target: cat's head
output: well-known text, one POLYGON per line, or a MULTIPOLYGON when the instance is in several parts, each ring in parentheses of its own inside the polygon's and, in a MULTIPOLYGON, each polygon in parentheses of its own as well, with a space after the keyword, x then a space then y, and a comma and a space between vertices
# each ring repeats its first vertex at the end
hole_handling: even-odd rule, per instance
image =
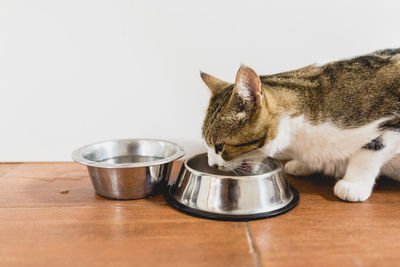
POLYGON ((207 112, 202 129, 202 136, 207 146, 208 152, 209 165, 224 168, 239 164, 251 152, 263 147, 276 137, 278 121, 269 109, 269 100, 262 88, 262 84, 258 75, 250 68, 246 66, 241 66, 236 75, 235 83, 231 84, 220 80, 206 73, 201 73, 201 76, 206 85, 210 88, 212 94, 207 112))

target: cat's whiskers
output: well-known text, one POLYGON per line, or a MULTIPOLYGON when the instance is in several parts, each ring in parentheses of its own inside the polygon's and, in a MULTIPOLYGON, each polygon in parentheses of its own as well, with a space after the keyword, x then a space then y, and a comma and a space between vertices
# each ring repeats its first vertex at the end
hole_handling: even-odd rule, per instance
POLYGON ((261 162, 252 161, 248 161, 247 163, 246 161, 246 164, 250 163, 250 166, 252 163, 255 167, 255 165, 259 165, 267 167, 268 167, 270 166, 266 164, 261 162))

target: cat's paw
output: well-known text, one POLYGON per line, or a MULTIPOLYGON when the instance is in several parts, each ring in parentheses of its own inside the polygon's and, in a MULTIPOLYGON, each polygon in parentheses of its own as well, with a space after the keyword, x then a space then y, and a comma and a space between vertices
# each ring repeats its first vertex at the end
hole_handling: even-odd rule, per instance
POLYGON ((311 170, 305 165, 299 161, 297 160, 291 160, 285 164, 285 172, 290 175, 297 176, 307 176, 312 174, 314 172, 311 170))
POLYGON ((364 201, 369 198, 370 194, 371 196, 372 189, 371 187, 348 181, 342 179, 338 181, 334 187, 334 194, 339 198, 346 201, 355 202, 364 201))

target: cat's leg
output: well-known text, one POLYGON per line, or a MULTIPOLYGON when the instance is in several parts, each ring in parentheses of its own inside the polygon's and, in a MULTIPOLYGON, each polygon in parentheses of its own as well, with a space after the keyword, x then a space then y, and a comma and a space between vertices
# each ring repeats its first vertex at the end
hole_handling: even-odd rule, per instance
POLYGON ((345 174, 347 167, 347 160, 334 160, 336 161, 331 161, 325 162, 322 164, 321 164, 319 168, 322 173, 328 176, 334 177, 337 178, 343 178, 345 174))
POLYGON ((315 171, 310 168, 304 163, 298 160, 291 160, 285 164, 285 170, 287 174, 295 176, 307 176, 313 174, 315 171))
POLYGON ((381 172, 381 170, 386 172, 386 174, 396 178, 395 172, 392 168, 399 158, 396 156, 400 151, 400 135, 396 132, 389 131, 373 140, 351 156, 348 162, 346 173, 343 179, 337 182, 334 188, 335 195, 344 200, 351 201, 365 201, 370 195, 376 179, 381 172), (386 165, 385 170, 383 167, 386 165))
POLYGON ((400 181, 400 154, 396 154, 392 159, 385 163, 381 170, 381 174, 389 177, 395 180, 396 180, 400 181))
POLYGON ((370 195, 376 179, 385 160, 385 150, 380 151, 376 151, 365 149, 361 149, 351 156, 348 162, 347 169, 344 178, 337 182, 334 188, 335 195, 341 199, 353 202, 366 200, 370 195))

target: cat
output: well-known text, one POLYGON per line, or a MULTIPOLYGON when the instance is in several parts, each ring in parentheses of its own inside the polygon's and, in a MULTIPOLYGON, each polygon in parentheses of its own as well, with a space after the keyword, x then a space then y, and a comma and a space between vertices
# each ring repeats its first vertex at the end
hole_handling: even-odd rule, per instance
POLYGON ((365 55, 329 63, 321 66, 311 65, 295 70, 271 75, 259 76, 249 67, 242 65, 238 71, 234 84, 223 81, 201 71, 201 78, 211 91, 211 97, 202 128, 202 136, 208 149, 208 164, 223 169, 232 168, 241 164, 254 153, 262 152, 271 157, 283 154, 288 155, 291 160, 284 165, 286 173, 296 176, 305 176, 315 173, 321 173, 339 178, 334 187, 334 194, 340 199, 352 202, 363 201, 369 198, 378 175, 384 175, 400 181, 400 48, 381 50, 365 55))

